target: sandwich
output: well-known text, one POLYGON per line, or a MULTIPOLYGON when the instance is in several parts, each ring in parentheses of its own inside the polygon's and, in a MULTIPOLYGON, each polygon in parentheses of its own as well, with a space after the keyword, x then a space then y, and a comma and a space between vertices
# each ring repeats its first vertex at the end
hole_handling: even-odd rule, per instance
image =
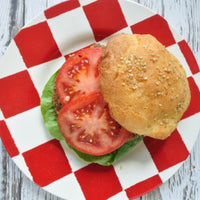
POLYGON ((175 56, 174 56, 161 44, 152 35, 126 34, 119 34, 110 39, 105 47, 100 45, 95 45, 81 50, 70 56, 59 70, 49 80, 44 89, 41 99, 41 109, 45 125, 53 137, 59 140, 64 140, 69 147, 81 158, 88 162, 93 162, 102 165, 110 165, 132 149, 146 136, 163 140, 170 136, 176 127, 178 122, 187 108, 190 102, 190 91, 186 76, 185 70, 175 56))

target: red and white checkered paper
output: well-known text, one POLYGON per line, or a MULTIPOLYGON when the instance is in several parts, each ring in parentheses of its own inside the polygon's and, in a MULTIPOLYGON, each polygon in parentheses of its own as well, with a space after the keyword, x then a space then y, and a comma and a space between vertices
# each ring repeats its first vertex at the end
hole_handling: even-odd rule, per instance
POLYGON ((68 0, 46 10, 23 28, 16 36, 9 46, 0 66, 0 136, 9 154, 24 173, 37 184, 46 190, 62 198, 73 200, 93 199, 100 200, 108 199, 112 200, 123 199, 123 200, 136 198, 149 192, 159 186, 174 174, 188 156, 195 142, 199 131, 200 109, 200 71, 197 63, 188 45, 168 24, 162 17, 136 3, 124 0, 68 0), (147 137, 134 149, 113 165, 108 167, 85 163, 76 156, 67 146, 64 142, 60 142, 52 138, 44 126, 40 110, 40 97, 45 84, 53 73, 59 69, 65 60, 65 56, 72 52, 97 42, 104 43, 111 37, 119 32, 144 34, 149 33, 156 37, 171 52, 180 60, 186 71, 192 95, 191 104, 179 123, 177 128, 168 139, 161 141, 147 137))

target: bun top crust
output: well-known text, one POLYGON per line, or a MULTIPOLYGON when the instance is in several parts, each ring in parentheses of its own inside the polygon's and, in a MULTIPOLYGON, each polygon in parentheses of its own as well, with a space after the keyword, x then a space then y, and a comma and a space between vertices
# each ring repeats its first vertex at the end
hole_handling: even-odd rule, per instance
POLYGON ((105 101, 108 103, 111 115, 119 124, 128 130, 139 135, 144 135, 159 139, 165 139, 171 134, 176 127, 178 122, 188 107, 190 102, 190 91, 184 68, 182 66, 175 56, 174 56, 159 42, 152 35, 126 34, 119 34, 109 40, 102 56, 99 68, 101 84, 101 88, 105 101))

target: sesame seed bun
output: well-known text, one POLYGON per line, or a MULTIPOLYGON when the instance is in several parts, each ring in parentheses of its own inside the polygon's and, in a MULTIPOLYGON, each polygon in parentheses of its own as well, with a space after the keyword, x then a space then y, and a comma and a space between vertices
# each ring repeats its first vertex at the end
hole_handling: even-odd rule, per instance
POLYGON ((104 96, 105 101, 108 103, 111 115, 119 124, 128 130, 139 135, 144 135, 159 139, 165 139, 173 132, 176 127, 178 122, 188 107, 190 100, 190 91, 184 68, 182 66, 176 57, 169 52, 166 48, 151 35, 127 34, 119 34, 108 41, 107 45, 102 56, 99 69, 101 80, 101 90, 104 96))

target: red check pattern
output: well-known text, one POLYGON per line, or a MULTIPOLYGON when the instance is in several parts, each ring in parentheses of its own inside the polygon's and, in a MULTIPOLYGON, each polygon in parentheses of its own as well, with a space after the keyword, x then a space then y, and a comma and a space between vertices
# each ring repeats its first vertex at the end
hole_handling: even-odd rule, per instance
POLYGON ((8 76, 4 78, 0 79, 0 106, 3 113, 5 117, 6 118, 10 117, 25 111, 37 106, 40 105, 40 98, 28 72, 26 71, 22 71, 15 74, 8 76))
POLYGON ((167 47, 174 44, 175 42, 175 40, 170 29, 168 24, 166 20, 165 20, 159 15, 155 15, 143 21, 138 23, 131 26, 132 32, 136 34, 150 34, 157 38, 157 40, 167 47))
POLYGON ((107 1, 103 0, 100 0, 83 7, 85 13, 87 17, 94 34, 96 41, 99 41, 122 29, 123 28, 127 27, 127 24, 119 4, 117 0, 111 0, 107 1), (112 12, 109 11, 113 10, 112 11, 112 12))
POLYGON ((180 135, 177 130, 175 130, 170 137, 165 140, 159 140, 148 137, 146 137, 144 138, 144 142, 147 148, 150 153, 155 164, 159 172, 160 172, 171 167, 172 166, 177 164, 185 160, 189 154, 189 153, 180 135), (176 154, 174 151, 174 147, 176 147, 176 154))
POLYGON ((184 39, 182 42, 181 40, 178 44, 188 64, 190 68, 192 73, 195 74, 199 72, 200 72, 200 70, 198 66, 197 62, 189 46, 184 39))
POLYGON ((114 169, 113 166, 105 167, 95 164, 91 164, 75 172, 75 174, 85 196, 87 200, 93 200, 94 198, 97 200, 105 200, 114 195, 122 191, 122 188, 114 169))
MULTIPOLYGON (((0 136, 10 156, 17 158, 19 155, 23 157, 32 177, 34 182, 43 187, 59 183, 70 177, 77 181, 76 188, 82 195, 78 198, 75 193, 73 199, 93 199, 107 199, 111 197, 115 200, 115 195, 124 192, 129 199, 136 198, 158 187, 163 182, 159 173, 169 173, 169 177, 172 175, 167 170, 172 167, 185 160, 189 154, 190 142, 185 145, 185 141, 188 137, 181 137, 181 130, 175 130, 171 136, 164 141, 157 140, 147 137, 144 138, 143 145, 145 156, 149 161, 145 161, 150 167, 151 172, 146 172, 140 177, 141 170, 136 170, 132 171, 132 162, 123 165, 123 160, 112 166, 104 167, 94 164, 85 164, 79 159, 68 149, 61 146, 60 142, 54 139, 43 141, 45 137, 34 147, 29 148, 24 152, 20 152, 20 141, 24 138, 17 138, 19 143, 15 142, 15 137, 21 137, 16 134, 12 135, 14 129, 15 119, 18 123, 26 111, 26 117, 38 115, 36 108, 34 115, 28 112, 39 106, 40 102, 38 82, 36 87, 31 77, 35 77, 35 72, 40 70, 44 76, 52 76, 52 69, 48 71, 47 68, 48 63, 52 67, 50 61, 55 60, 62 56, 61 47, 57 44, 60 40, 58 32, 53 32, 50 28, 56 29, 55 24, 51 22, 51 28, 48 22, 61 16, 63 21, 74 21, 67 16, 77 16, 77 12, 81 12, 81 16, 85 16, 89 31, 95 37, 91 41, 95 40, 98 42, 120 31, 130 29, 133 33, 146 34, 151 34, 157 38, 161 43, 167 47, 176 44, 173 34, 167 22, 161 16, 152 13, 150 17, 134 19, 134 24, 129 24, 131 20, 127 19, 123 12, 126 5, 121 9, 121 0, 100 0, 82 4, 82 1, 74 0, 68 0, 46 10, 44 13, 46 20, 28 27, 23 28, 14 39, 17 47, 22 57, 27 70, 7 75, 0 79, 0 108, 3 114, 4 119, 0 121, 0 136), (130 179, 126 181, 123 177, 124 174, 123 169, 127 169, 125 173, 136 173, 135 180, 130 179), (67 12, 74 13, 74 15, 66 15, 67 12), (176 146, 176 152, 173 151, 176 146)), ((199 117, 200 109, 200 92, 196 80, 198 76, 194 79, 193 75, 200 73, 198 65, 189 47, 185 41, 179 38, 178 45, 188 65, 192 75, 188 79, 191 91, 191 102, 189 107, 181 119, 187 120, 195 116, 199 117)), ((196 137, 197 133, 190 132, 192 137, 196 137)), ((35 145, 37 142, 37 138, 32 137, 35 145)), ((66 59, 74 50, 67 53, 66 59)), ((43 130, 41 129, 41 134, 48 134, 43 130)), ((63 199, 68 198, 59 193, 63 199)), ((42 123, 34 126, 41 126, 42 123)), ((137 149, 132 153, 137 153, 137 149)), ((34 119, 30 119, 37 123, 34 119)))
POLYGON ((150 191, 146 191, 146 188, 149 188, 154 189, 161 185, 162 184, 162 180, 160 179, 159 175, 156 175, 152 177, 147 179, 146 180, 136 184, 125 190, 129 199, 134 199, 142 195, 147 193, 148 192, 150 191))
POLYGON ((47 23, 48 22, 42 22, 35 25, 23 29, 18 33, 14 39, 16 44, 19 49, 20 52, 27 67, 32 67, 59 57, 61 56, 61 54, 59 50, 47 23))
POLYGON ((193 78, 194 77, 189 77, 188 80, 191 93, 191 100, 190 104, 188 108, 182 117, 182 119, 186 118, 195 114, 199 112, 200 112, 200 93, 198 87, 193 78))
POLYGON ((34 148, 29 151, 25 152, 22 154, 23 156, 35 183, 36 183, 41 186, 45 186, 58 179, 71 173, 71 168, 63 150, 59 142, 59 141, 55 140, 55 139, 48 142, 34 148))
POLYGON ((19 153, 19 151, 15 143, 5 122, 4 121, 0 121, 0 135, 1 139, 4 144, 4 147, 5 145, 7 151, 11 158, 12 157, 17 156, 19 153))
POLYGON ((80 6, 80 4, 78 0, 70 0, 63 2, 55 6, 50 8, 45 11, 44 12, 45 15, 47 19, 49 19, 57 16, 63 13, 67 12, 76 8, 80 6))

